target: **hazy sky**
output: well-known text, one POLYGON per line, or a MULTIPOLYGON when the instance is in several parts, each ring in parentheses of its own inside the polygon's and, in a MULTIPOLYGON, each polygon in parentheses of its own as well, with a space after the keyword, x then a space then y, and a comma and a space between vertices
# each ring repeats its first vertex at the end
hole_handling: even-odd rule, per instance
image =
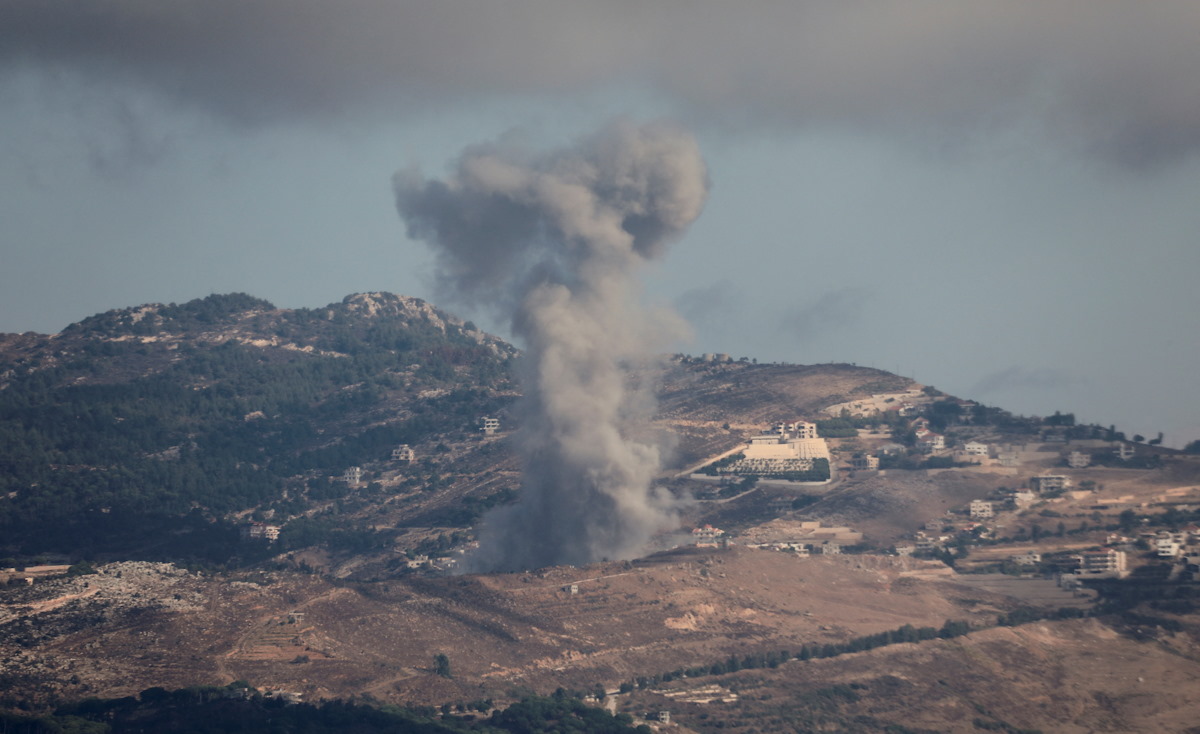
POLYGON ((510 135, 547 147, 585 135, 615 117, 671 118, 694 132, 709 164, 712 188, 706 211, 647 279, 647 299, 677 306, 696 334, 678 349, 797 362, 848 361, 895 371, 950 392, 1025 413, 1065 412, 1179 445, 1200 436, 1200 242, 1200 3, 1157 1, 813 2, 674 0, 407 2, 400 0, 0 0, 0 331, 54 331, 98 311, 150 302, 179 302, 217 292, 244 291, 286 307, 323 305, 355 291, 385 290, 424 297, 486 324, 487 319, 438 298, 425 245, 407 240, 395 207, 390 177, 408 165, 441 175, 465 146, 510 135))

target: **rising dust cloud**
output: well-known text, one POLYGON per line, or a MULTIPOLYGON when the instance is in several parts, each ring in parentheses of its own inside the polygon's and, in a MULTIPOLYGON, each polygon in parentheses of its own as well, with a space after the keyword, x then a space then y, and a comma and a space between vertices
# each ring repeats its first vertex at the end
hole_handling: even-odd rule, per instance
POLYGON ((660 123, 643 125, 616 121, 572 147, 538 154, 504 142, 472 146, 463 152, 453 173, 444 180, 426 180, 416 171, 402 171, 395 177, 396 204, 411 237, 425 240, 439 256, 439 280, 460 300, 500 310, 523 348, 521 426, 517 439, 523 473, 521 498, 485 517, 478 550, 467 564, 474 571, 517 570, 634 557, 655 533, 678 526, 671 496, 651 486, 661 462, 660 447, 645 436, 653 402, 644 381, 636 379, 683 326, 676 316, 642 306, 638 274, 644 264, 664 254, 667 244, 681 235, 702 210, 708 194, 707 170, 694 139, 678 127, 660 123))

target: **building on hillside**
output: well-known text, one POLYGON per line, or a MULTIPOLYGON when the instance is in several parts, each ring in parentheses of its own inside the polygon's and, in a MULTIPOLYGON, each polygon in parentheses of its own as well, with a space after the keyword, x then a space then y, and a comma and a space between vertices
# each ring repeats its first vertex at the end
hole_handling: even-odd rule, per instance
POLYGON ((1099 550, 1087 551, 1076 557, 1079 565, 1076 571, 1076 575, 1109 576, 1122 576, 1126 574, 1126 552, 1108 548, 1099 550))
POLYGON ((943 450, 945 449, 945 439, 943 435, 926 429, 921 429, 916 432, 916 447, 923 453, 931 453, 943 450))
POLYGON ((820 458, 828 460, 830 456, 825 439, 816 436, 816 426, 812 423, 800 422, 792 424, 778 424, 773 431, 752 437, 749 444, 743 452, 746 460, 762 459, 799 460, 810 460, 820 458))
POLYGON ((415 452, 408 444, 402 444, 392 450, 391 456, 392 460, 407 463, 412 463, 415 459, 415 452))
POLYGON ((885 443, 876 448, 877 455, 884 456, 898 456, 903 455, 907 452, 907 448, 903 445, 898 443, 885 443))
POLYGON ((1078 469, 1085 468, 1091 464, 1091 455, 1087 453, 1079 451, 1071 451, 1066 458, 1066 462, 1069 467, 1078 469))
POLYGON ((692 531, 693 543, 696 547, 719 547, 724 539, 725 534, 723 530, 714 527, 710 525, 706 525, 696 528, 692 531))
POLYGON ((261 522, 251 522, 240 527, 240 537, 244 540, 265 540, 272 542, 278 540, 281 528, 279 526, 271 525, 261 522))
POLYGON ((1183 548, 1169 533, 1164 536, 1157 537, 1154 542, 1154 548, 1156 556, 1160 558, 1176 558, 1183 554, 1183 548))
POLYGON ((865 453, 856 453, 850 460, 851 469, 855 471, 874 471, 879 469, 879 458, 865 453))
POLYGON ((500 422, 498 418, 490 417, 481 417, 479 420, 480 431, 485 435, 493 435, 500 429, 500 422))
POLYGON ((971 502, 969 508, 970 517, 977 519, 988 519, 994 517, 994 508, 991 502, 977 499, 971 502))
POLYGON ((1042 559, 1041 554, 1031 551, 1024 553, 1011 556, 1011 561, 1017 565, 1028 566, 1035 566, 1041 563, 1042 559))
POLYGON ((964 444, 962 448, 962 453, 967 456, 981 457, 985 457, 989 456, 989 448, 988 444, 976 441, 969 441, 964 444))
POLYGON ((355 485, 361 483, 363 474, 363 470, 358 466, 353 466, 347 468, 344 472, 343 477, 343 481, 350 485, 355 485))
POLYGON ((1031 478, 1030 482, 1032 489, 1039 493, 1063 490, 1070 486, 1070 478, 1064 475, 1039 475, 1031 478))
POLYGON ((842 552, 842 548, 841 544, 832 541, 828 541, 820 545, 821 553, 824 555, 840 555, 842 552))

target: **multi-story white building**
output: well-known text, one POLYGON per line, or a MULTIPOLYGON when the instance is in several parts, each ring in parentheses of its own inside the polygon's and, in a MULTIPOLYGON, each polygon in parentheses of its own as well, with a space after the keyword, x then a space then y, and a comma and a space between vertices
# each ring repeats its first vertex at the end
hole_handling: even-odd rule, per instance
POLYGON ((1106 575, 1121 576, 1126 573, 1126 552, 1108 548, 1084 552, 1075 558, 1079 561, 1079 566, 1076 570, 1077 575, 1106 575))
POLYGON ((1066 462, 1072 468, 1084 468, 1090 465, 1091 461, 1091 455, 1080 451, 1072 451, 1067 455, 1066 462))
POLYGON ((412 463, 415 459, 415 452, 409 445, 405 444, 397 447, 392 450, 391 457, 393 461, 399 461, 407 463, 412 463))
POLYGON ((483 417, 479 419, 480 430, 486 435, 493 435, 499 430, 500 422, 498 418, 490 417, 483 417))
POLYGON ((974 500, 970 503, 969 510, 970 516, 975 519, 988 519, 994 517, 994 508, 991 502, 983 500, 974 500))
POLYGON ((361 482, 363 473, 361 467, 355 466, 345 469, 343 476, 343 480, 348 484, 354 485, 361 482))

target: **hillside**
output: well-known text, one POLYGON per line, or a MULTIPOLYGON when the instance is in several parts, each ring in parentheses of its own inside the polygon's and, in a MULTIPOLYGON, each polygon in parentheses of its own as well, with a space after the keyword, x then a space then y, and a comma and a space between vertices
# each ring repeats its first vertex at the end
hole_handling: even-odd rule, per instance
POLYGON ((232 514, 248 510, 293 517, 345 494, 345 484, 333 481, 346 467, 383 458, 396 446, 407 442, 428 455, 441 438, 467 435, 478 416, 504 409, 514 393, 508 371, 515 349, 422 301, 385 294, 360 294, 321 309, 285 310, 246 295, 208 296, 182 305, 151 305, 108 312, 84 320, 55 335, 4 335, 0 340, 0 532, 9 553, 119 554, 181 558, 193 555, 218 561, 233 536, 232 514))
MULTIPOLYGON (((511 500, 520 482, 507 437, 520 417, 507 411, 519 391, 510 374, 516 349, 417 299, 377 293, 355 295, 320 309, 286 310, 243 294, 212 296, 180 305, 147 305, 98 314, 53 335, 0 335, 0 555, 64 554, 69 560, 142 558, 228 563, 234 554, 253 559, 267 550, 235 544, 238 522, 268 519, 284 527, 277 550, 322 545, 354 552, 390 547, 399 528, 468 528, 488 506, 511 500), (476 422, 482 415, 502 415, 505 431, 481 441, 476 422), (409 444, 418 458, 410 463, 390 460, 394 447, 409 444), (354 465, 364 469, 361 482, 349 485, 340 477, 354 465)), ((808 414, 841 397, 909 383, 879 371, 842 365, 819 366, 718 364, 676 358, 659 378, 663 397, 656 428, 675 449, 669 460, 676 469, 737 444, 746 433, 774 420, 808 414)))
MULTIPOLYGON (((483 512, 518 497, 516 349, 417 299, 364 293, 321 309, 289 311, 244 295, 214 296, 178 306, 146 306, 98 315, 53 335, 0 336, 2 461, 0 596, 0 707, 42 711, 64 702, 140 695, 145 708, 199 689, 242 682, 312 702, 345 699, 459 709, 508 705, 529 694, 598 695, 627 720, 669 730, 649 713, 669 711, 676 731, 1189 731, 1200 712, 1199 624, 1200 457, 1125 438, 1113 428, 1076 425, 1071 414, 1030 419, 956 398, 881 371, 849 365, 785 365, 674 355, 653 373, 658 401, 647 433, 672 449, 657 481, 678 515, 678 531, 658 533, 642 558, 487 575, 447 574, 472 547, 483 512), (827 435, 831 480, 794 484, 753 475, 721 477, 696 472, 774 424, 800 420, 827 435), (252 519, 280 529, 278 539, 238 537, 252 519), (1121 569, 1079 576, 1084 554, 1121 569), (501 419, 494 435, 478 430, 481 415, 501 419), (413 461, 392 454, 401 443, 414 449, 413 461)), ((133 716, 131 698, 104 703, 133 716)))

